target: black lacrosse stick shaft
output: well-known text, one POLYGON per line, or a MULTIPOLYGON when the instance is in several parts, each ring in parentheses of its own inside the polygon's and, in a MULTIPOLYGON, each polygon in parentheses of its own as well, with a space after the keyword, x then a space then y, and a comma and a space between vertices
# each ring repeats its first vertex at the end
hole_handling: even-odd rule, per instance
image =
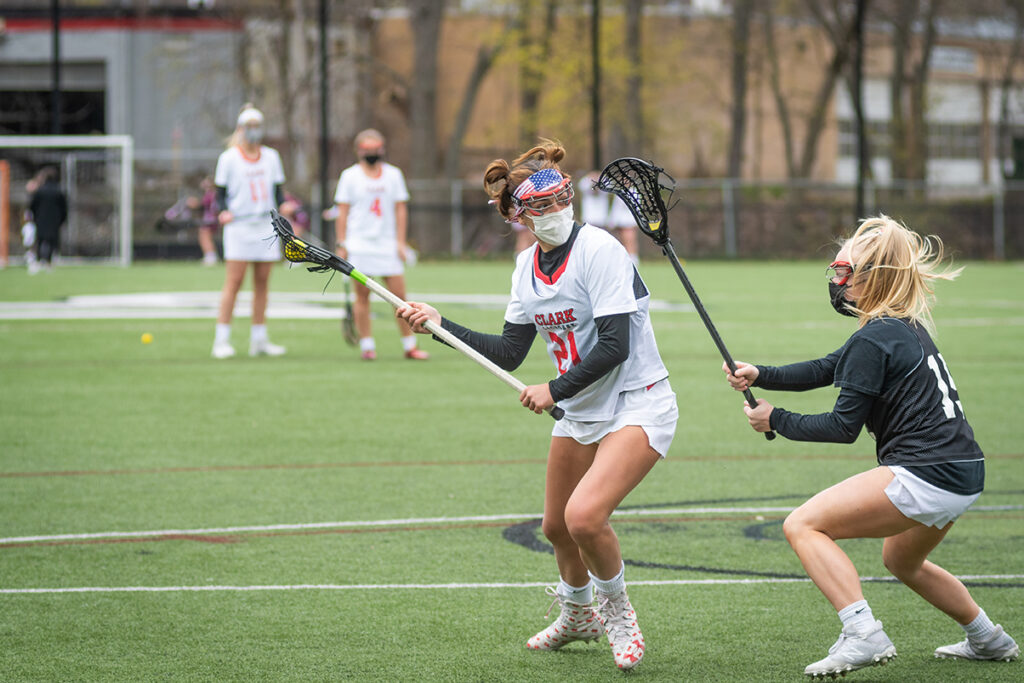
MULTIPOLYGON (((731 372, 735 374, 737 369, 734 361, 699 297, 682 267, 670 239, 666 239, 662 247, 662 251, 669 259, 709 333, 731 372)), ((742 392, 751 409, 759 404, 749 388, 742 392)), ((773 440, 776 436, 774 432, 768 430, 765 434, 766 439, 773 440)))

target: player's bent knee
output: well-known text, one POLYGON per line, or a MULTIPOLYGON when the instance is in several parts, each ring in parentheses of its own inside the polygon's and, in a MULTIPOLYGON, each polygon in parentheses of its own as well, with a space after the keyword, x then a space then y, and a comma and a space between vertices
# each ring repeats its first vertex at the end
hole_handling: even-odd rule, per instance
POLYGON ((565 516, 566 526, 571 537, 577 545, 586 546, 604 532, 607 526, 607 519, 598 511, 587 509, 584 505, 577 508, 567 508, 565 516))
POLYGON ((783 522, 783 532, 788 542, 792 545, 802 534, 806 533, 812 529, 809 518, 802 512, 802 508, 798 508, 789 514, 783 522))
POLYGON ((541 526, 544 535, 553 545, 560 545, 572 542, 572 538, 567 527, 562 519, 554 520, 549 521, 546 515, 541 526))
POLYGON ((888 552, 883 548, 882 560, 885 567, 892 575, 903 582, 907 582, 913 579, 923 564, 923 560, 921 561, 911 558, 906 558, 895 552, 888 552))

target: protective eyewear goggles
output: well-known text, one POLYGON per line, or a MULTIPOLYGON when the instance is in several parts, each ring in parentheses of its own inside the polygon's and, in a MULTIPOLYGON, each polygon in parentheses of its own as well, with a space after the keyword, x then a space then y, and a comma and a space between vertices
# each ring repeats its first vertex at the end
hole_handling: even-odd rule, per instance
POLYGON ((834 261, 827 267, 826 272, 827 278, 838 285, 846 285, 856 268, 856 266, 846 261, 834 261))
POLYGON ((516 209, 516 216, 524 211, 532 216, 540 216, 555 206, 568 206, 574 198, 574 191, 570 179, 566 177, 557 185, 542 191, 531 192, 519 197, 512 197, 512 202, 516 209))

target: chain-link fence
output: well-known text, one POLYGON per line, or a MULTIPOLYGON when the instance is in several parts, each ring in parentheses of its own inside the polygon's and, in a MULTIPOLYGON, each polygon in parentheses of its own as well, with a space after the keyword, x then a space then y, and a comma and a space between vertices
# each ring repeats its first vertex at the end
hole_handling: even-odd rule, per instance
MULTIPOLYGON (((678 254, 685 258, 821 258, 831 254, 837 238, 851 234, 859 217, 854 215, 855 189, 849 185, 807 182, 759 183, 711 179, 679 181, 669 213, 669 231, 678 254)), ((885 213, 923 234, 937 234, 958 258, 1024 259, 1024 183, 960 186, 902 182, 881 186, 868 186, 865 204, 867 214, 885 213)), ((197 235, 199 214, 186 210, 189 197, 199 197, 202 177, 213 174, 217 151, 184 160, 137 151, 134 166, 133 223, 133 258, 200 258, 197 235)), ((512 252, 515 240, 513 231, 488 204, 480 184, 443 179, 410 179, 409 242, 426 258, 471 258, 506 257, 512 252)), ((110 162, 100 151, 79 151, 73 156, 53 151, 54 156, 38 160, 60 166, 65 178, 77 178, 71 204, 76 209, 65 231, 63 254, 84 257, 109 255, 114 229, 110 212, 117 208, 110 185, 110 162)), ((27 175, 35 169, 24 167, 12 182, 10 224, 19 227, 28 196, 24 189, 27 175)), ((333 222, 320 220, 321 207, 309 197, 320 194, 315 190, 297 194, 313 217, 313 233, 333 243, 333 222)), ((658 247, 640 236, 640 256, 657 258, 658 247)), ((20 240, 11 239, 11 254, 20 255, 20 240)))

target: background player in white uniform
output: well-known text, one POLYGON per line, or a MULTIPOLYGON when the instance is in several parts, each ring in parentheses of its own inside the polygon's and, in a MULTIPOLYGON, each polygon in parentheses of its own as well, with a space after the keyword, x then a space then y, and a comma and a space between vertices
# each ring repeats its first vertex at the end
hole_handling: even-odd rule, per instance
POLYGON ((553 650, 575 640, 597 640, 603 627, 618 667, 629 670, 643 658, 645 644, 625 589, 624 568, 618 540, 608 521, 612 512, 669 449, 679 415, 655 341, 648 314, 649 292, 622 246, 603 229, 574 223, 571 181, 557 168, 566 151, 557 143, 546 140, 510 164, 502 159, 491 163, 485 174, 484 185, 504 219, 521 221, 533 231, 539 242, 518 256, 502 335, 487 335, 469 330, 443 318, 427 304, 414 303, 396 312, 421 333, 428 318, 448 329, 505 369, 514 370, 526 356, 535 336, 539 332, 558 371, 557 379, 522 390, 521 404, 538 413, 558 401, 566 416, 555 424, 549 451, 542 530, 553 546, 561 580, 557 588, 548 590, 562 607, 557 621, 528 641, 530 650, 553 650), (593 608, 593 586, 597 588, 598 606, 593 608))
POLYGON ((264 115, 250 104, 245 104, 239 115, 228 149, 219 156, 214 179, 219 207, 218 221, 224 226, 223 243, 226 272, 220 302, 212 356, 221 359, 235 356, 235 350, 230 342, 231 323, 236 299, 249 264, 253 264, 253 300, 249 355, 281 356, 286 349, 269 341, 266 325, 266 314, 270 273, 274 264, 282 259, 280 242, 276 239, 270 223, 270 211, 277 206, 284 216, 293 215, 294 205, 284 200, 282 185, 285 179, 280 157, 275 149, 262 145, 264 115))
POLYGON ((886 216, 865 220, 850 240, 846 241, 829 267, 829 299, 839 313, 859 318, 859 327, 842 348, 820 359, 778 367, 737 364, 736 376, 723 366, 730 384, 740 391, 750 386, 799 391, 835 384, 841 389, 832 412, 813 415, 794 414, 761 400, 755 409, 745 408, 750 423, 758 432, 770 429, 793 440, 852 443, 865 425, 876 440, 878 466, 835 485, 805 502, 787 518, 782 529, 808 574, 836 610, 843 625, 841 636, 825 658, 805 667, 807 676, 834 676, 894 658, 896 649, 865 600, 857 570, 836 541, 851 538, 884 538, 883 563, 899 580, 963 626, 967 640, 935 649, 935 656, 971 659, 1010 660, 1019 656, 1018 644, 983 612, 959 579, 927 559, 959 517, 979 496, 984 486, 984 456, 966 419, 948 367, 929 336, 931 281, 956 277, 959 271, 940 272, 941 249, 886 216))
POLYGON ((605 228, 613 233, 626 249, 634 265, 639 264, 638 246, 635 221, 627 205, 617 196, 598 190, 595 185, 600 175, 598 171, 593 171, 585 175, 580 185, 580 191, 582 219, 591 225, 605 228))
MULTIPOLYGON (((404 265, 409 253, 406 243, 409 195, 401 169, 383 161, 385 139, 381 133, 370 128, 357 134, 354 143, 359 162, 342 171, 336 191, 335 201, 338 212, 336 220, 336 254, 352 263, 363 274, 376 278, 383 278, 387 287, 399 297, 405 299, 404 265)), ((360 341, 361 358, 374 361, 376 353, 370 318, 369 288, 355 282, 354 322, 360 341)), ((399 318, 398 323, 405 358, 424 361, 430 355, 417 348, 415 336, 405 321, 399 318)))

